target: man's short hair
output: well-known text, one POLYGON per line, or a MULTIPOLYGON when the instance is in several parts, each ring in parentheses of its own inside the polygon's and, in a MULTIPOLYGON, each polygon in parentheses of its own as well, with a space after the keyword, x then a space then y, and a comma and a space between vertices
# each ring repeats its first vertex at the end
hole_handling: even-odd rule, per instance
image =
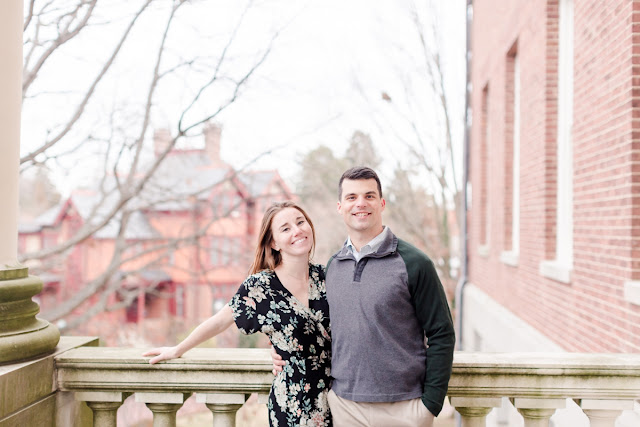
POLYGON ((376 181, 380 198, 382 198, 381 182, 376 172, 372 169, 368 167, 360 166, 356 166, 358 167, 353 167, 345 171, 342 175, 339 182, 339 190, 338 194, 339 196, 338 200, 341 200, 342 192, 342 184, 345 179, 352 180, 362 180, 373 179, 376 181))

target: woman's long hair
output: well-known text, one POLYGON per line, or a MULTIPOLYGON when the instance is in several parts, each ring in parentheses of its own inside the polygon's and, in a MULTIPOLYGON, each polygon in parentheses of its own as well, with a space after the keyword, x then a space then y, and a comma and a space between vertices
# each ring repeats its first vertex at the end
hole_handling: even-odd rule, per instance
POLYGON ((286 201, 282 202, 274 202, 266 211, 263 217, 254 260, 249 271, 249 276, 266 269, 273 270, 282 263, 282 257, 279 251, 274 250, 271 246, 273 240, 272 227, 271 229, 274 216, 281 211, 287 208, 294 208, 301 212, 310 226, 312 231, 313 242, 309 255, 309 259, 313 256, 315 245, 315 230, 312 221, 304 210, 293 201, 286 201))

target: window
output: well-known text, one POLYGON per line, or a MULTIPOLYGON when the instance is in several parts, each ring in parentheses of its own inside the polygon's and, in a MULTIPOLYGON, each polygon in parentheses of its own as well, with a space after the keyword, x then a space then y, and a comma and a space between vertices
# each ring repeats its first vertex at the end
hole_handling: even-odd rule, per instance
POLYGON ((216 267, 220 265, 220 251, 219 247, 220 243, 220 238, 218 237, 211 237, 210 244, 210 258, 211 266, 216 267))
POLYGON ((504 250, 501 255, 501 261, 509 265, 517 266, 518 262, 520 230, 520 64, 517 52, 517 44, 514 44, 507 55, 506 66, 505 109, 505 175, 504 231, 504 250))
POLYGON ((237 193, 236 192, 233 196, 232 201, 232 208, 231 206, 232 211, 231 213, 232 217, 236 218, 240 216, 242 212, 243 205, 243 201, 241 196, 237 193))
POLYGON ((175 290, 175 316, 183 318, 185 313, 184 290, 184 286, 180 284, 177 284, 175 290))
POLYGON ((228 265, 230 260, 231 243, 231 239, 229 237, 225 236, 220 238, 221 243, 220 250, 221 254, 220 261, 221 265, 228 265))
POLYGON ((230 264, 234 265, 238 265, 239 264, 240 252, 240 238, 238 237, 231 237, 230 240, 230 246, 229 250, 230 254, 230 264))
POLYGON ((483 256, 488 256, 489 234, 489 221, 488 186, 489 182, 488 177, 488 144, 490 135, 489 112, 489 86, 486 85, 482 93, 481 120, 480 125, 481 129, 480 148, 479 159, 480 163, 479 167, 480 173, 480 195, 479 199, 480 217, 480 246, 478 250, 479 254, 483 256))
POLYGON ((559 0, 558 21, 558 90, 557 135, 557 168, 555 242, 555 259, 541 263, 540 272, 544 275, 560 282, 569 283, 573 260, 573 161, 572 138, 573 114, 573 58, 574 54, 573 31, 574 8, 573 0, 559 0))

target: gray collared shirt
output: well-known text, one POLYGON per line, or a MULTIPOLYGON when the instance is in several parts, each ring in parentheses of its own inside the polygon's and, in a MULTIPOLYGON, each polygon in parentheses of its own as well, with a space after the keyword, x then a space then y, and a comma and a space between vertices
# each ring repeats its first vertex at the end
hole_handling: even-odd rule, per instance
POLYGON ((349 236, 346 244, 347 248, 351 251, 357 263, 363 256, 374 253, 378 250, 385 239, 390 232, 388 227, 383 226, 383 230, 380 234, 375 237, 368 243, 362 247, 360 251, 357 251, 349 236))

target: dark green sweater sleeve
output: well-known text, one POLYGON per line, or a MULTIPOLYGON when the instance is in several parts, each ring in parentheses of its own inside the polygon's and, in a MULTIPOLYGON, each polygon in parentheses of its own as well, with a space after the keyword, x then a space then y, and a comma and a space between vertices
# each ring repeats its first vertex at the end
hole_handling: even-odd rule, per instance
POLYGON ((398 249, 404 260, 407 268, 409 284, 409 289, 419 322, 423 329, 427 338, 426 374, 423 390, 422 401, 432 414, 436 416, 440 413, 447 393, 448 383, 451 375, 454 349, 455 345, 455 335, 453 323, 445 293, 433 263, 424 253, 401 241, 398 249))

